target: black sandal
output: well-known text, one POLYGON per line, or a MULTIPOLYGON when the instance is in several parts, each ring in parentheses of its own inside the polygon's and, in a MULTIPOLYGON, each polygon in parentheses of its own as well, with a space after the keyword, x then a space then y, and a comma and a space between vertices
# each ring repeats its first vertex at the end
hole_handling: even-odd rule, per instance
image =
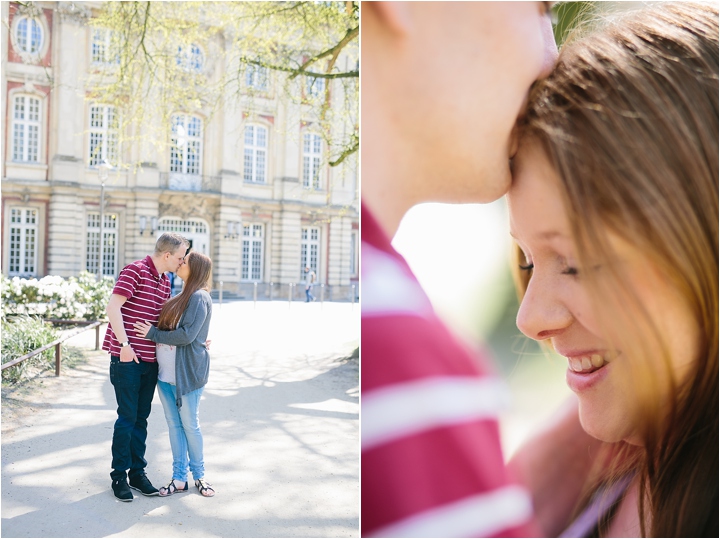
POLYGON ((171 495, 177 492, 187 492, 189 484, 186 480, 185 487, 181 489, 176 486, 173 478, 168 485, 160 488, 158 494, 162 497, 166 497, 171 495))
POLYGON ((202 478, 195 481, 195 485, 199 490, 200 493, 205 497, 212 497, 215 495, 215 491, 210 484, 205 481, 204 478, 202 478), (209 491, 212 494, 208 494, 209 491))

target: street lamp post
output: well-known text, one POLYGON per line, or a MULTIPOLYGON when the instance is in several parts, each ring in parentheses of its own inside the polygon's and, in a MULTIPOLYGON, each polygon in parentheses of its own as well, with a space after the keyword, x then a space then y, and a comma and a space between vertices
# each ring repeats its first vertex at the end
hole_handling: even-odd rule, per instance
POLYGON ((101 185, 100 209, 99 218, 100 216, 99 231, 99 243, 98 266, 98 278, 101 280, 103 276, 104 239, 103 228, 104 223, 105 189, 105 184, 108 178, 110 165, 108 163, 106 159, 99 167, 98 173, 101 185))

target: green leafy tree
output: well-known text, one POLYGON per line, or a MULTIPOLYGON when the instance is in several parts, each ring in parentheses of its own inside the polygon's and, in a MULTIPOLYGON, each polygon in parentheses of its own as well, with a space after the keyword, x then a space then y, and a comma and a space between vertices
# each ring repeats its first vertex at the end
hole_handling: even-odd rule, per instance
POLYGON ((88 98, 115 106, 119 112, 118 122, 121 139, 152 143, 161 150, 170 139, 170 116, 179 110, 203 110, 208 117, 246 100, 261 97, 261 91, 248 89, 246 81, 255 77, 256 86, 262 87, 264 78, 274 73, 278 89, 286 98, 312 108, 321 127, 330 151, 329 165, 338 165, 358 150, 358 94, 359 68, 358 57, 359 11, 358 2, 107 2, 88 20, 94 31, 103 38, 105 61, 91 72, 85 85, 88 98), (148 118, 159 118, 155 125, 148 125, 148 118), (336 96, 343 96, 341 104, 336 96))

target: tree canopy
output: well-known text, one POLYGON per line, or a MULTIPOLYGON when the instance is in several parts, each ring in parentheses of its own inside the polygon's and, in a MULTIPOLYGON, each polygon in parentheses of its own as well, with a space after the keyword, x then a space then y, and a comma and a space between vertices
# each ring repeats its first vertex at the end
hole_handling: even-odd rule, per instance
POLYGON ((209 117, 222 108, 266 96, 271 85, 274 93, 311 109, 320 125, 329 149, 329 165, 338 165, 359 148, 358 123, 359 67, 358 57, 359 11, 358 2, 107 2, 90 18, 93 67, 85 84, 87 98, 117 106, 124 136, 161 145, 167 142, 171 114, 179 110, 203 110, 209 117), (161 117, 161 127, 146 126, 147 117, 161 117))

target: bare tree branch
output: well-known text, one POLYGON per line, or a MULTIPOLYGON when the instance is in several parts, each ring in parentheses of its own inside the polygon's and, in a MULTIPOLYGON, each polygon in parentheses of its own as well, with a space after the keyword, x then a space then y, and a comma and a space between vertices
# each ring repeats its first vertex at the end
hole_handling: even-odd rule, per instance
MULTIPOLYGON (((318 60, 329 55, 333 55, 333 59, 337 58, 341 50, 352 40, 359 35, 359 26, 349 29, 344 37, 333 47, 309 59, 299 68, 297 73, 293 74, 290 78, 294 78, 301 74, 307 74, 306 68, 318 60)), ((334 65, 334 60, 332 62, 334 65)))

